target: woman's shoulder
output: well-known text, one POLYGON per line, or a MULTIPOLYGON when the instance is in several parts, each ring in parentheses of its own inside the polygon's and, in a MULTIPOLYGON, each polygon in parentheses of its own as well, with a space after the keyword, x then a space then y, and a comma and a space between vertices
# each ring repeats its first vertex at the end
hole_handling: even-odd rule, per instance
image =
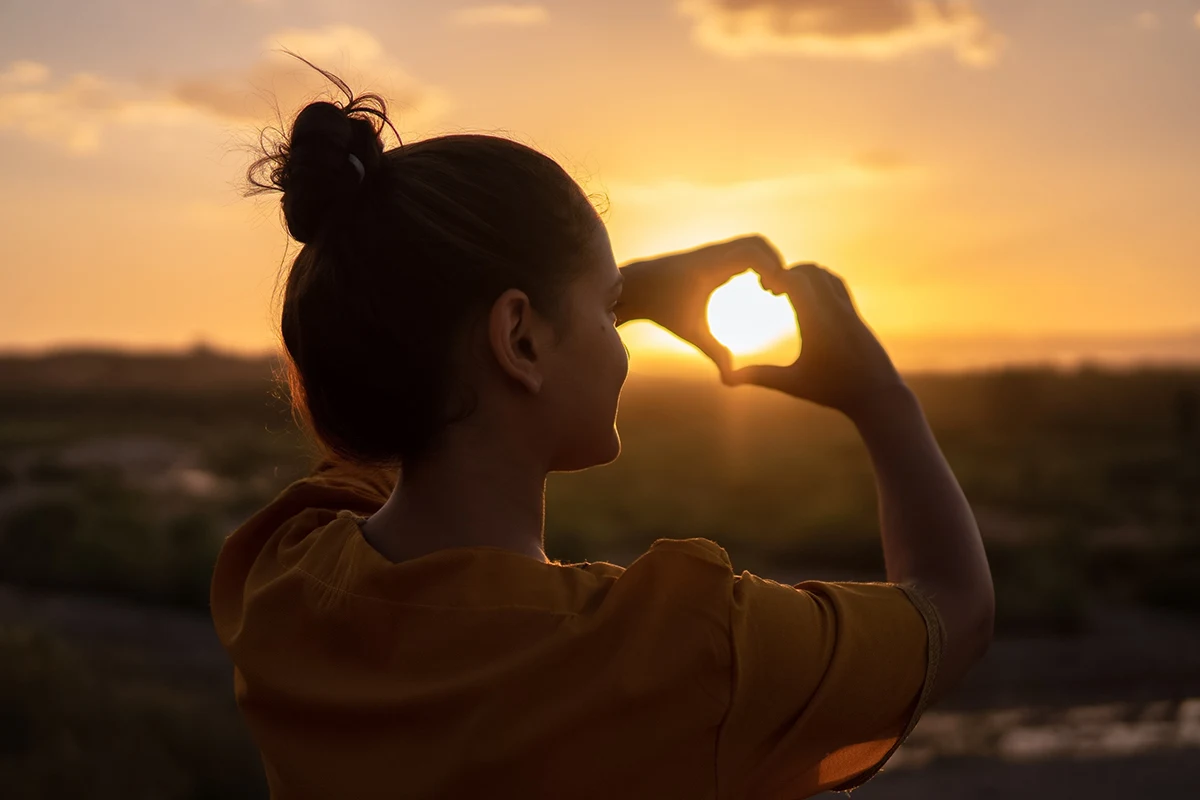
POLYGON ((710 539, 698 537, 680 539, 672 538, 661 538, 656 540, 642 557, 654 556, 675 559, 692 559, 732 570, 732 563, 725 549, 710 539))
POLYGON ((717 543, 705 538, 660 538, 625 568, 620 580, 627 588, 628 594, 639 594, 637 587, 642 587, 647 594, 668 605, 681 604, 711 603, 718 606, 726 603, 734 577, 731 562, 725 550, 717 543))

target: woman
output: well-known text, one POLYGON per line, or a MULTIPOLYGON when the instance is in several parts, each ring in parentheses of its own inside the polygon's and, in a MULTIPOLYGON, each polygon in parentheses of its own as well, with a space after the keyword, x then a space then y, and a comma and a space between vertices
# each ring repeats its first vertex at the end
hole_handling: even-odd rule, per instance
POLYGON ((913 396, 856 310, 842 280, 814 264, 784 268, 774 247, 756 235, 616 267, 605 228, 582 191, 552 159, 515 142, 487 136, 449 135, 384 150, 378 134, 387 117, 379 97, 354 97, 347 104, 313 103, 299 112, 287 142, 257 165, 270 167, 291 235, 303 244, 288 277, 280 324, 295 410, 324 450, 324 459, 226 539, 212 578, 212 613, 218 634, 233 659, 237 702, 261 751, 273 798, 798 798, 859 785, 876 773, 921 716, 986 651, 992 628, 993 586, 975 522, 913 396), (603 562, 566 564, 548 560, 542 544, 546 474, 611 462, 621 450, 614 419, 628 360, 616 327, 631 319, 651 319, 711 355, 728 384, 758 384, 845 412, 860 430, 876 467, 888 582, 781 584, 733 569, 723 548, 704 538, 659 539, 627 568, 603 562), (747 267, 758 271, 764 288, 790 297, 803 335, 803 352, 791 366, 731 369, 729 354, 707 332, 703 308, 711 291, 747 267))

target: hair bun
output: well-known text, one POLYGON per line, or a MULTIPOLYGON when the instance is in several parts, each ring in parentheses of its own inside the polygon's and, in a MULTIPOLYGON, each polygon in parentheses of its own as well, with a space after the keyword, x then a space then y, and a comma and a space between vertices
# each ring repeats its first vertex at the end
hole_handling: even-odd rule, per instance
POLYGON ((297 115, 276 177, 278 188, 283 191, 282 205, 289 232, 298 241, 305 243, 312 241, 326 222, 340 209, 345 209, 380 159, 382 146, 377 130, 368 120, 355 116, 335 104, 321 101, 309 104, 297 115))

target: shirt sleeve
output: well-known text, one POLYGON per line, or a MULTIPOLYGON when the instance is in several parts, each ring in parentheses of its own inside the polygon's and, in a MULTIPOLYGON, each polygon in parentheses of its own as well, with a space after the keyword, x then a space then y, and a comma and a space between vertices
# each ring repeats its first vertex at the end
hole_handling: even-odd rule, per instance
POLYGON ((744 572, 733 580, 730 616, 732 686, 729 707, 718 739, 717 766, 718 797, 793 800, 828 790, 846 791, 870 780, 906 738, 924 710, 936 674, 944 633, 935 607, 917 590, 901 584, 807 581, 791 587, 744 572))

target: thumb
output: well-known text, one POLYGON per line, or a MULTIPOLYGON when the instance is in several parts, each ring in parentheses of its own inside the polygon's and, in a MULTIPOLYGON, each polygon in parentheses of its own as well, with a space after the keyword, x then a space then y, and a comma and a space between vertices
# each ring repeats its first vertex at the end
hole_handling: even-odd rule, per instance
POLYGON ((714 362, 724 380, 731 370, 733 362, 731 352, 709 332, 702 332, 693 338, 693 343, 697 348, 714 362))
POLYGON ((749 384, 791 393, 788 387, 791 382, 791 371, 788 367, 769 365, 755 365, 741 368, 732 371, 727 382, 731 385, 749 384))

